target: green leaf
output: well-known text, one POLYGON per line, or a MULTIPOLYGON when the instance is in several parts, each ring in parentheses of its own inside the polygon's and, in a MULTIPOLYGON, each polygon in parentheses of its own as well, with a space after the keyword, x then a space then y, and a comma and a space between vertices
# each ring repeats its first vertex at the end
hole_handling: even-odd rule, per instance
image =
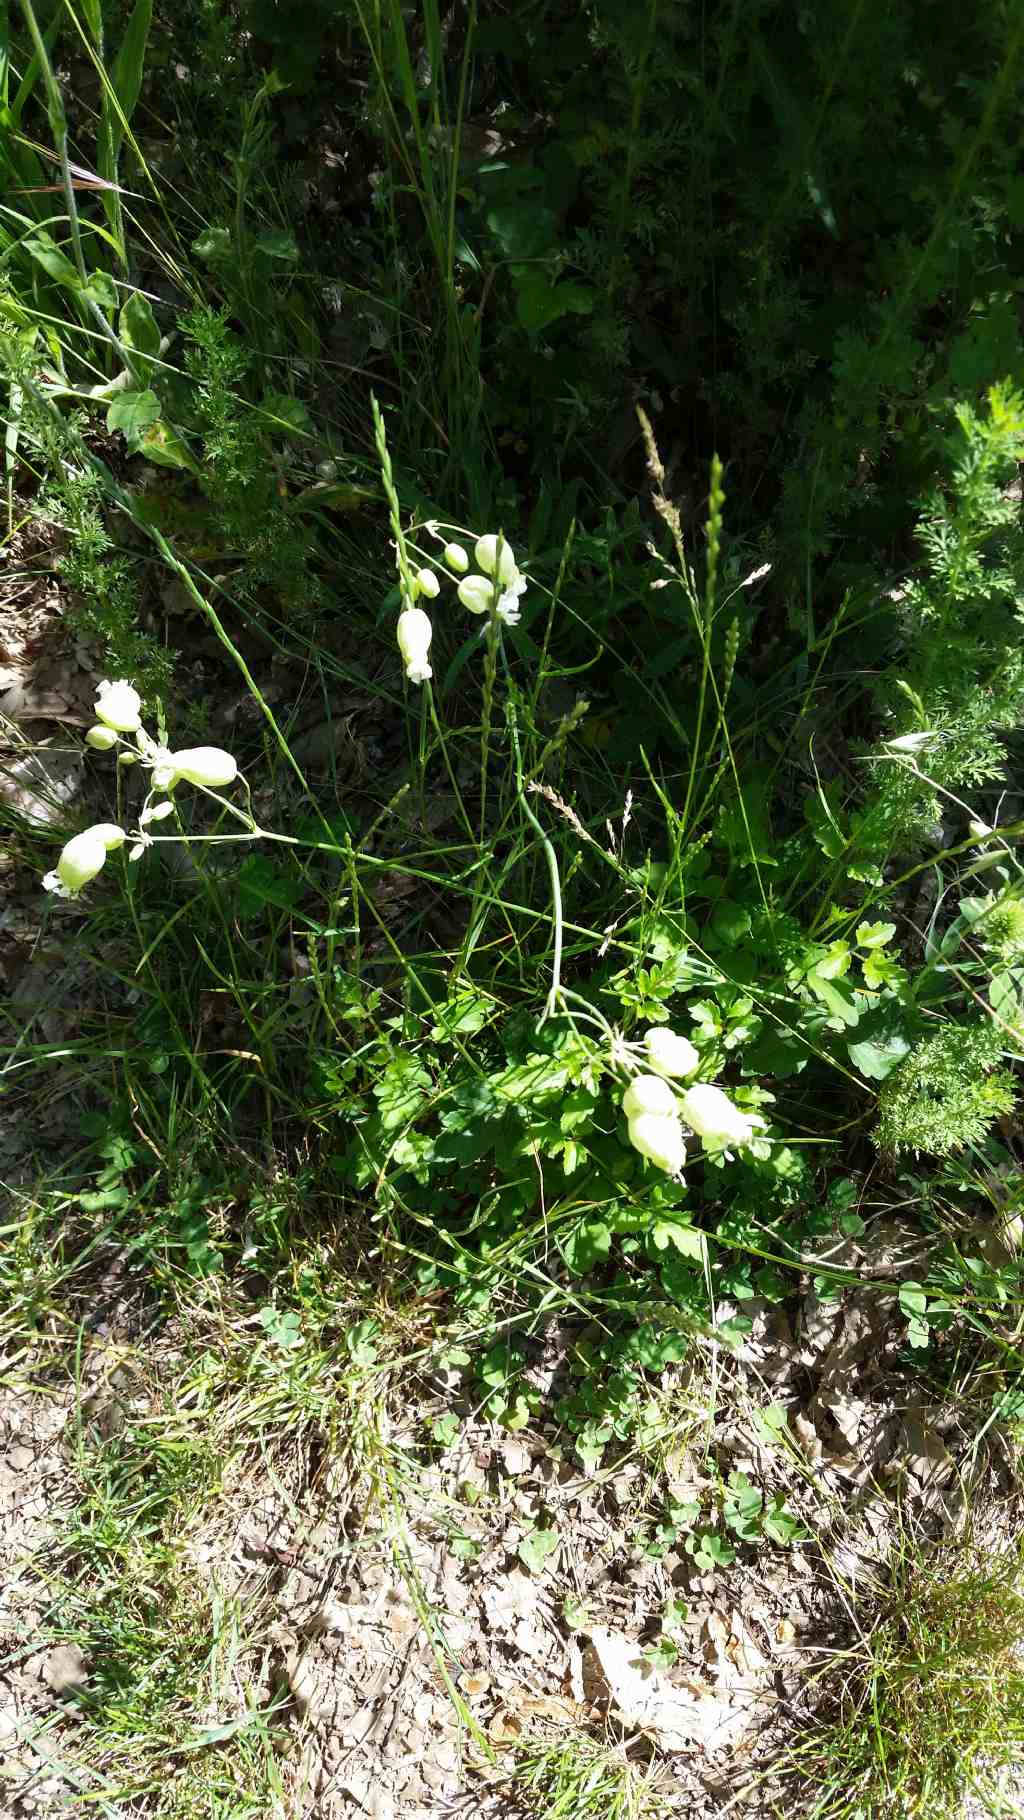
POLYGON ((541 274, 533 274, 516 287, 516 308, 520 321, 532 340, 567 314, 588 314, 593 311, 595 294, 589 287, 573 282, 552 283, 541 274))
POLYGON ((652 1242, 660 1252, 671 1246, 684 1257, 702 1267, 706 1264, 708 1255, 706 1236, 701 1231, 680 1221, 659 1219, 654 1222, 651 1234, 652 1242))
POLYGON ((609 1255, 612 1235, 609 1226, 602 1220, 586 1219, 558 1239, 559 1248, 568 1267, 576 1274, 583 1274, 593 1269, 598 1262, 609 1255))
POLYGON ((100 163, 100 174, 113 182, 116 177, 116 162, 126 124, 130 123, 141 89, 146 47, 152 17, 152 0, 136 0, 111 73, 112 98, 104 87, 102 118, 105 125, 105 135, 101 130, 100 145, 105 145, 106 169, 100 163))
POLYGON ((210 226, 193 242, 192 249, 196 256, 209 263, 222 262, 229 258, 233 251, 232 235, 227 228, 210 226))
POLYGON ((730 946, 739 944, 751 930, 751 918, 748 909, 729 900, 724 899, 719 901, 710 920, 710 933, 720 945, 730 946))
POLYGON ((186 469, 194 473, 198 473, 198 467, 187 446, 176 430, 162 419, 158 419, 148 427, 139 445, 138 452, 155 465, 175 469, 186 469))
POLYGON ((269 258, 289 263, 297 263, 299 259, 299 250, 294 234, 286 230, 271 230, 258 237, 255 243, 256 251, 269 258))
POLYGON ((108 431, 122 431, 131 449, 137 449, 146 430, 160 418, 160 403, 154 391, 127 389, 116 394, 109 404, 106 420, 108 431))
POLYGON ((80 292, 81 285, 77 269, 59 249, 49 236, 40 233, 26 239, 23 243, 24 250, 56 281, 69 289, 80 292))
POLYGON ((859 948, 872 949, 887 945, 896 933, 896 925, 884 922, 871 923, 863 920, 858 926, 856 932, 856 940, 859 948))
POLYGON ((926 1313, 928 1304, 928 1298, 927 1293, 921 1285, 913 1280, 902 1283, 899 1290, 899 1300, 901 1309, 905 1315, 922 1315, 926 1313))
POLYGON ((860 1009, 855 1002, 851 989, 844 983, 840 984, 826 978, 815 968, 807 976, 808 985, 815 994, 826 1006, 832 1017, 846 1027, 855 1027, 860 1020, 860 1009))
POLYGON ((520 1542, 517 1549, 519 1559, 529 1572, 538 1574, 542 1572, 548 1559, 558 1548, 558 1536, 555 1530, 535 1526, 520 1542))
POLYGON ((290 433, 299 434, 308 433, 312 426, 312 420, 305 404, 300 400, 288 394, 280 393, 270 393, 263 398, 260 409, 273 419, 272 428, 290 433))
POLYGON ((119 320, 119 331, 121 339, 132 351, 144 356, 152 357, 159 355, 160 333, 149 300, 137 290, 129 295, 122 307, 119 320))
POLYGON ((885 1014, 875 1014, 866 1019, 859 1040, 850 1042, 847 1051, 851 1062, 865 1078, 882 1081, 886 1079, 909 1054, 912 1044, 904 1024, 885 1014))
POLYGON ((95 270, 88 276, 83 293, 99 306, 109 318, 117 310, 118 295, 117 287, 109 274, 101 270, 95 270))
POLYGON ((431 1435, 434 1441, 443 1447, 450 1447, 459 1433, 461 1425, 459 1417, 453 1412, 449 1412, 434 1418, 431 1424, 431 1435))
POLYGON ((252 915, 268 904, 284 910, 290 910, 299 902, 306 888, 302 881, 263 854, 250 854, 239 867, 235 879, 239 902, 239 913, 244 916, 252 915))

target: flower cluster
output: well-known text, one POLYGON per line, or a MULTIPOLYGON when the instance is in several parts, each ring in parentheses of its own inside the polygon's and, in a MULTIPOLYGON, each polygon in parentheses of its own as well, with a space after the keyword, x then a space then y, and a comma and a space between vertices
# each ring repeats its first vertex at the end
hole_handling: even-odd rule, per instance
POLYGON ((693 1075, 699 1064, 699 1053, 689 1040, 662 1026, 648 1028, 637 1051, 642 1070, 633 1076, 622 1100, 630 1141, 639 1153, 670 1175, 680 1174, 686 1157, 684 1126, 688 1126, 710 1151, 724 1151, 748 1147, 766 1122, 760 1114, 742 1112, 718 1086, 698 1081, 680 1091, 671 1084, 693 1075))
MULTIPOLYGON (((94 750, 108 751, 120 746, 118 764, 125 766, 141 763, 150 773, 150 787, 140 813, 138 829, 131 838, 130 860, 137 860, 152 842, 147 827, 171 814, 174 806, 169 796, 180 783, 187 783, 211 793, 233 784, 239 771, 234 756, 219 748, 206 746, 173 751, 153 739, 141 724, 141 696, 129 681, 101 681, 95 701, 96 722, 85 735, 86 744, 94 750)), ((43 876, 44 888, 60 897, 76 898, 102 869, 108 853, 124 844, 129 837, 117 824, 100 823, 87 829, 66 842, 54 870, 43 876)))
MULTIPOLYGON (((485 534, 476 541, 474 554, 477 570, 470 573, 470 557, 461 543, 445 543, 442 556, 449 572, 460 577, 456 591, 461 604, 474 615, 488 615, 506 625, 516 625, 520 616, 519 602, 528 584, 518 567, 512 549, 500 535, 485 534)), ((432 568, 424 567, 412 572, 411 582, 403 581, 403 606, 396 626, 397 640, 408 680, 420 685, 433 675, 428 657, 432 636, 432 622, 418 600, 436 600, 441 592, 441 578, 432 568)))

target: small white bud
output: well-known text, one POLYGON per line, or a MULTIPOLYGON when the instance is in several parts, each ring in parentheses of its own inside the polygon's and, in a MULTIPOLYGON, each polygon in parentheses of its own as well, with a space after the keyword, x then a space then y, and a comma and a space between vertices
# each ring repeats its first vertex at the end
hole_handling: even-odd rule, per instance
MULTIPOLYGON (((237 776, 237 762, 232 755, 221 749, 207 746, 170 753, 169 762, 176 776, 196 785, 212 789, 219 789, 231 784, 237 776)), ((170 784, 162 783, 157 787, 168 788, 170 784)), ((154 782, 156 782, 156 772, 154 768, 154 782)))
POLYGON ((684 1078, 694 1073, 699 1065, 700 1058, 697 1049, 686 1037, 679 1035, 664 1026, 648 1027, 643 1040, 651 1068, 657 1073, 670 1078, 684 1078))
POLYGON ((114 728, 100 724, 90 727, 85 736, 85 743, 93 749, 104 751, 112 749, 118 743, 118 733, 114 728))
POLYGON ((498 550, 499 540, 495 534, 485 534, 475 544, 475 559, 479 568, 485 575, 498 580, 506 586, 512 585, 518 578, 518 571, 513 551, 508 543, 502 538, 500 554, 498 550))
POLYGON ((140 826, 145 827, 151 823, 163 820, 174 812, 174 803, 168 799, 157 804, 151 805, 143 810, 140 816, 140 826))
POLYGON ((643 1114, 677 1116, 677 1105, 675 1097, 667 1082, 659 1075, 641 1074, 631 1082, 624 1095, 622 1105, 628 1120, 643 1114))
POLYGON ((644 1111, 630 1120, 628 1128, 630 1141, 640 1154, 670 1175, 677 1175, 684 1166, 686 1151, 681 1125, 675 1116, 644 1111))
POLYGON ((984 839, 992 835, 994 831, 992 826, 981 820, 973 818, 969 820, 968 827, 970 834, 976 839, 984 839))
POLYGON ((415 581, 419 592, 427 598, 432 600, 440 594, 440 582, 438 576, 432 569, 425 567, 418 570, 415 576, 415 581))
POLYGON ((400 614, 397 624, 397 640, 408 680, 416 684, 421 684, 433 676, 428 657, 432 636, 432 624, 426 612, 416 607, 408 607, 400 614))
POLYGON ((141 695, 126 679, 112 682, 104 680, 99 684, 95 704, 95 710, 98 720, 119 732, 129 733, 137 731, 141 723, 141 695))
POLYGON ((492 583, 479 574, 468 574, 458 585, 458 596, 463 605, 472 613, 479 615, 490 612, 494 599, 494 590, 492 583))
POLYGON ((447 543, 444 548, 443 553, 444 561, 453 572, 460 574, 465 574, 469 567, 470 560, 467 552, 464 547, 457 543, 447 543))

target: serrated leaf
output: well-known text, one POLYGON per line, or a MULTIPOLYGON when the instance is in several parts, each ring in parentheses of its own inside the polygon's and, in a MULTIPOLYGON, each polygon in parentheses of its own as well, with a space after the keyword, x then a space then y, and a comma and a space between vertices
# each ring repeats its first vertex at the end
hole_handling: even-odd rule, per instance
POLYGON ((857 926, 856 939, 859 948, 872 949, 889 944, 896 932, 896 925, 884 922, 872 922, 863 921, 857 926))

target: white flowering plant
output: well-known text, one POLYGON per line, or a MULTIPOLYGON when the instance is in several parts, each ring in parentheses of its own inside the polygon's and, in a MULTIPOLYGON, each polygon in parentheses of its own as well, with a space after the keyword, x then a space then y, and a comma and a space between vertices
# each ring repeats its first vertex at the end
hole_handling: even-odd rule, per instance
POLYGON ((210 746, 174 749, 150 734, 142 724, 142 697, 130 680, 100 681, 95 700, 96 723, 84 734, 88 749, 117 755, 119 790, 124 772, 136 766, 145 774, 148 786, 138 810, 136 824, 129 832, 118 824, 97 823, 67 840, 53 869, 42 877, 43 888, 59 898, 78 899, 103 870, 109 853, 127 846, 129 863, 135 863, 160 840, 203 841, 285 839, 259 827, 252 815, 248 791, 233 755, 221 748, 210 746), (210 798, 223 814, 241 824, 244 832, 199 834, 179 828, 177 834, 155 834, 153 830, 177 814, 176 793, 184 784, 210 798), (245 807, 237 804, 222 794, 238 781, 245 791, 245 807))

